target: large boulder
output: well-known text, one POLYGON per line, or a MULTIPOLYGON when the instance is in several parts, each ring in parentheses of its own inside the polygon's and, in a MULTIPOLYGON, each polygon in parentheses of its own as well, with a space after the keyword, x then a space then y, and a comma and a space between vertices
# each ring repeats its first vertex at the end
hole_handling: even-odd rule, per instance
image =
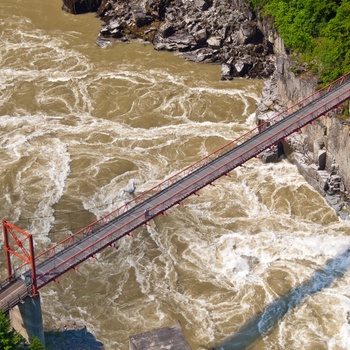
POLYGON ((241 44, 246 44, 250 42, 255 36, 257 32, 257 24, 253 21, 246 21, 242 23, 241 22, 240 28, 238 32, 238 39, 241 44))
POLYGON ((197 47, 197 43, 193 36, 184 31, 183 32, 178 31, 175 34, 165 38, 158 34, 156 34, 153 43, 156 50, 160 50, 175 51, 183 52, 191 50, 193 48, 197 47))
POLYGON ((205 11, 209 9, 212 5, 212 1, 210 0, 194 0, 194 2, 198 9, 205 11))

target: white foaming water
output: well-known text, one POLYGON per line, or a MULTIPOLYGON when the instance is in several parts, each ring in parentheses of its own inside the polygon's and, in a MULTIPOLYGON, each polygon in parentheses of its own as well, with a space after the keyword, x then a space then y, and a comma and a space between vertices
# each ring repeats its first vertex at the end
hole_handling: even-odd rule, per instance
MULTIPOLYGON (((188 165, 253 128, 255 104, 259 98, 263 82, 238 80, 227 82, 219 81, 219 67, 193 64, 167 53, 154 52, 151 46, 135 43, 100 49, 92 42, 101 24, 91 16, 74 17, 60 11, 61 1, 40 4, 45 14, 53 14, 51 27, 30 10, 36 4, 5 0, 4 12, 0 16, 0 88, 1 216, 34 234, 37 252, 50 242, 56 242, 69 234, 69 229, 77 228, 110 211, 188 165), (17 5, 21 5, 23 16, 12 17, 17 5)), ((80 264, 78 273, 69 272, 60 278, 60 285, 51 284, 41 290, 45 327, 53 329, 57 321, 69 318, 83 321, 108 350, 127 350, 129 335, 171 325, 180 320, 193 350, 207 349, 222 342, 225 349, 232 349, 225 341, 232 336, 237 348, 252 347, 258 349, 286 349, 315 348, 348 349, 349 329, 347 318, 350 305, 347 289, 350 279, 348 270, 349 222, 341 222, 320 196, 308 186, 289 162, 265 165, 255 158, 211 186, 200 191, 200 196, 187 199, 184 205, 170 209, 167 217, 157 217, 150 225, 134 232, 134 238, 128 237, 120 241, 118 250, 112 248, 98 254, 98 259, 80 264)))
MULTIPOLYGON (((1 138, 2 148, 6 159, 2 157, 6 189, 4 193, 5 206, 11 213, 3 212, 4 218, 9 217, 14 221, 30 218, 31 223, 30 230, 33 234, 48 232, 54 219, 52 206, 58 202, 63 192, 65 181, 68 176, 70 159, 66 144, 56 137, 47 137, 53 131, 40 129, 36 125, 45 124, 45 117, 39 115, 30 117, 18 117, 2 116, 0 122, 2 130, 10 130, 1 138), (28 210, 25 206, 21 207, 15 203, 36 202, 36 206, 28 210), (40 193, 41 201, 37 203, 36 193, 40 193), (17 185, 5 180, 12 178, 17 185), (43 145, 42 139, 46 139, 43 145), (11 211, 14 206, 15 212, 11 211)), ((37 241, 44 239, 44 235, 38 235, 37 241)))

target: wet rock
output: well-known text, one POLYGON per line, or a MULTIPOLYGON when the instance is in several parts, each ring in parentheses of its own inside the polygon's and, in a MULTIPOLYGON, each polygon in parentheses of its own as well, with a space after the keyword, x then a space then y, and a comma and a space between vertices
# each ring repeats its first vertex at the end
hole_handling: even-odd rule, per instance
POLYGON ((106 39, 108 38, 103 35, 108 33, 108 37, 117 38, 122 38, 123 36, 124 27, 122 23, 121 22, 117 20, 113 20, 106 26, 101 30, 101 34, 100 39, 104 38, 106 39))
POLYGON ((110 38, 98 37, 96 40, 96 45, 103 48, 108 46, 112 44, 112 42, 110 38))
POLYGON ((137 187, 137 180, 135 179, 130 179, 126 187, 123 191, 129 194, 130 195, 134 195, 137 187))
POLYGON ((339 217, 343 220, 350 220, 350 216, 349 212, 339 211, 341 212, 338 212, 339 217))
POLYGON ((212 62, 213 55, 214 53, 212 49, 208 48, 201 48, 199 49, 187 52, 181 53, 180 56, 188 60, 199 63, 200 62, 208 62, 208 63, 212 62))
POLYGON ((338 195, 332 195, 326 194, 325 197, 326 201, 332 206, 337 205, 337 204, 340 200, 340 196, 338 195))
POLYGON ((231 80, 233 79, 232 74, 232 66, 228 64, 222 64, 221 69, 221 80, 231 80))
POLYGON ((278 155, 277 148, 271 148, 273 149, 268 149, 264 151, 260 154, 260 159, 261 159, 263 163, 276 163, 278 160, 278 155))
POLYGON ((251 69, 251 64, 248 63, 241 60, 238 60, 234 65, 234 75, 236 76, 243 77, 248 74, 250 67, 251 69))
POLYGON ((343 209, 344 205, 344 203, 340 203, 334 206, 334 210, 338 213, 339 212, 343 209))
POLYGON ((166 38, 162 37, 160 34, 156 34, 153 43, 156 50, 178 51, 182 52, 184 51, 188 51, 197 46, 196 41, 193 36, 184 31, 182 32, 175 32, 177 33, 166 38))

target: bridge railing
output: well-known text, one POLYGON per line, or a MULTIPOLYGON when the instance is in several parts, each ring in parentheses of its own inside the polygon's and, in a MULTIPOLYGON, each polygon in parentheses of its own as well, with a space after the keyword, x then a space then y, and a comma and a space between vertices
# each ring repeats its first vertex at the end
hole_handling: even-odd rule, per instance
MULTIPOLYGON (((0 303, 0 309, 5 312, 6 312, 11 309, 15 306, 20 303, 23 303, 25 298, 30 295, 32 295, 32 287, 33 286, 29 285, 25 287, 21 289, 20 289, 18 293, 13 293, 9 299, 8 297, 6 301, 1 300, 0 303)), ((16 284, 16 281, 11 282, 16 284)))
POLYGON ((6 279, 0 282, 0 290, 4 289, 9 285, 10 285, 13 279, 11 278, 13 277, 7 277, 6 279))
POLYGON ((319 99, 330 91, 334 90, 346 82, 350 81, 350 72, 348 74, 340 78, 283 111, 274 115, 258 126, 241 136, 180 171, 174 174, 162 182, 150 189, 142 193, 133 199, 85 227, 84 227, 45 251, 36 256, 37 265, 41 262, 54 255, 90 234, 107 223, 123 214, 134 207, 144 202, 151 197, 205 165, 236 147, 247 141, 269 126, 287 117, 310 103, 319 99))

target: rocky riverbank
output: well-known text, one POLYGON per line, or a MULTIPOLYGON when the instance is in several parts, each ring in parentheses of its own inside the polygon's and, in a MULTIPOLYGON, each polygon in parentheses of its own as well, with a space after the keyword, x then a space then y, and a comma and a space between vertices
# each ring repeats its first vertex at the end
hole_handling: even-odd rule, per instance
MULTIPOLYGON (((248 6, 246 0, 190 0, 132 0, 126 1, 102 0, 96 13, 104 23, 97 39, 97 44, 101 46, 107 45, 117 41, 127 42, 133 39, 140 39, 151 42, 156 50, 165 50, 175 52, 184 58, 196 62, 221 64, 222 79, 231 79, 235 77, 267 78, 273 73, 275 66, 272 43, 267 39, 258 27, 258 22, 254 13, 248 6)), ((64 0, 64 9, 74 13, 85 1, 64 0)), ((86 0, 86 7, 95 12, 97 6, 96 1, 86 0)))

